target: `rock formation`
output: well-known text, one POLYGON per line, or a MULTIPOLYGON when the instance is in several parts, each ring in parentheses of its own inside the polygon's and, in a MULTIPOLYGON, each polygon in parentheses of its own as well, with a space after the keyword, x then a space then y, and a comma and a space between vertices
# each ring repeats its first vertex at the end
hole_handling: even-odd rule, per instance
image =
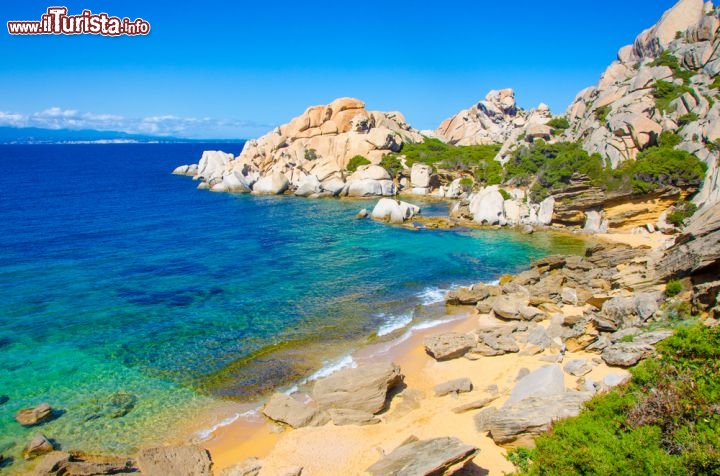
POLYGON ((720 42, 718 13, 710 2, 704 4, 702 0, 681 0, 661 18, 659 22, 639 35, 633 44, 620 49, 616 60, 606 70, 597 85, 581 91, 567 110, 567 117, 572 125, 563 138, 572 141, 580 140, 589 153, 597 152, 608 158, 614 166, 636 157, 637 153, 655 144, 663 131, 677 132, 683 139, 678 147, 694 154, 709 166, 704 186, 695 199, 698 204, 716 202, 720 197, 718 154, 713 145, 720 137, 720 102, 716 101, 717 87, 712 84, 720 71, 720 42), (668 105, 661 107, 655 96, 658 84, 674 84, 675 90, 668 105))
POLYGON ((351 196, 394 195, 395 190, 389 177, 360 177, 368 169, 360 170, 348 178, 347 167, 351 158, 360 155, 376 165, 388 152, 399 151, 404 142, 423 142, 423 136, 409 126, 400 112, 386 113, 366 110, 363 102, 350 98, 340 98, 327 105, 309 107, 303 114, 258 139, 248 141, 239 156, 216 151, 205 152, 198 165, 179 166, 173 173, 192 176, 201 181, 200 188, 208 188, 214 191, 247 192, 266 194, 279 194, 289 188, 300 191, 299 196, 347 194, 351 196))

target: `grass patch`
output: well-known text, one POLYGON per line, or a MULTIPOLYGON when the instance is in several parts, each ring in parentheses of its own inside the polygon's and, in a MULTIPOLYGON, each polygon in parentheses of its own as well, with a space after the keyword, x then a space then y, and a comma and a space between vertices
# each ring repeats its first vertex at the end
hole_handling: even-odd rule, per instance
POLYGON ((680 280, 675 279, 671 279, 666 283, 665 294, 668 298, 674 297, 675 296, 682 292, 683 286, 680 280))
POLYGON ((628 385, 591 400, 580 416, 556 423, 550 433, 540 436, 536 441, 536 450, 520 449, 511 451, 508 457, 517 467, 520 475, 611 474, 634 475, 695 475, 720 473, 720 328, 707 328, 699 324, 678 329, 676 335, 657 345, 661 358, 647 359, 632 370, 633 380, 628 385))

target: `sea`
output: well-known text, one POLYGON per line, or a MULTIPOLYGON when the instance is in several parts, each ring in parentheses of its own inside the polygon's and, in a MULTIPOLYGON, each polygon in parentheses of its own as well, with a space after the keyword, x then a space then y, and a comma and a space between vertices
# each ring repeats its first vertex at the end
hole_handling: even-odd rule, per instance
MULTIPOLYGON (((354 218, 361 208, 372 208, 376 200, 316 199, 222 194, 197 189, 192 178, 170 174, 177 165, 196 163, 204 150, 222 150, 238 154, 243 144, 181 143, 173 144, 100 144, 0 145, 0 403, 0 446, 0 452, 12 466, 19 465, 21 449, 39 431, 65 449, 126 454, 143 445, 163 443, 212 409, 225 412, 234 405, 254 402, 276 389, 286 389, 352 362, 352 350, 443 322, 445 293, 453 287, 497 280, 502 274, 517 272, 544 254, 582 252, 583 241, 547 233, 524 235, 509 230, 415 230, 354 218), (35 428, 24 428, 14 421, 16 411, 48 401, 56 411, 53 420, 35 428)), ((449 202, 412 200, 421 206, 425 215, 447 215, 449 202)))

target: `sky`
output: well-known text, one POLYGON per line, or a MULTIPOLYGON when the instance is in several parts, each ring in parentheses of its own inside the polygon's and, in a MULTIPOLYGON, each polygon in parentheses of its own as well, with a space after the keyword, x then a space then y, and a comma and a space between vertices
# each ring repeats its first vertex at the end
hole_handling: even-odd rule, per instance
POLYGON ((513 87, 520 107, 531 108, 544 101, 556 115, 562 113, 581 89, 595 84, 620 47, 631 43, 641 31, 653 25, 675 0, 606 0, 602 2, 517 0, 510 2, 471 0, 424 1, 394 0, 225 1, 211 0, 166 3, 130 0, 43 2, 35 0, 3 0, 0 10, 3 28, 0 38, 0 125, 109 130, 193 138, 255 138, 300 114, 311 105, 326 104, 338 97, 355 97, 364 101, 368 110, 401 111, 413 128, 434 129, 445 119, 483 99, 489 90, 513 87), (71 16, 86 10, 134 20, 140 17, 151 24, 148 36, 48 35, 9 35, 6 21, 39 20, 49 6, 66 5, 71 16))

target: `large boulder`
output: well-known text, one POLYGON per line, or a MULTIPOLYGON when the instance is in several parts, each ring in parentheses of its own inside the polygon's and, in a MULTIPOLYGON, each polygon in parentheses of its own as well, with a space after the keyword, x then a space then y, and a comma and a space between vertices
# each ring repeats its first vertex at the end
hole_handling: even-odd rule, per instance
POLYGON ((304 180, 300 182, 295 192, 295 196, 307 197, 314 194, 322 192, 322 186, 320 181, 317 176, 311 174, 307 176, 304 180))
POLYGON ((382 198, 376 205, 371 213, 371 217, 376 220, 387 221, 396 224, 400 224, 416 215, 420 213, 420 209, 418 206, 405 202, 386 198, 382 198))
POLYGON ((506 403, 513 403, 521 401, 531 397, 546 397, 565 394, 565 388, 563 371, 559 365, 548 365, 532 372, 520 379, 511 392, 506 403))
POLYGON ((426 188, 430 187, 430 184, 432 172, 432 167, 426 164, 420 163, 414 163, 411 169, 411 184, 413 188, 426 188))
POLYGON ((475 222, 488 225, 503 225, 507 223, 504 214, 504 199, 497 186, 492 186, 484 189, 470 198, 469 210, 472 215, 475 222))
POLYGON ((263 408, 263 414, 275 421, 283 423, 295 428, 310 426, 321 426, 329 421, 327 414, 320 409, 316 402, 312 401, 300 401, 292 396, 286 395, 282 393, 275 393, 263 408))
POLYGON ((263 177, 256 181, 252 188, 252 194, 273 195, 283 194, 288 188, 290 184, 289 181, 285 175, 281 173, 275 173, 271 175, 263 177))
POLYGON ((649 356, 654 352, 654 348, 650 344, 642 342, 618 342, 605 348, 601 356, 603 360, 607 365, 621 367, 629 367, 635 365, 641 360, 649 356))
POLYGON ((38 425, 53 418, 53 408, 47 403, 41 403, 35 407, 22 409, 15 414, 15 420, 23 426, 28 427, 38 425))
POLYGON ((684 32, 689 28, 698 25, 704 14, 704 4, 703 0, 680 0, 676 5, 665 13, 657 24, 641 33, 636 39, 634 45, 634 52, 637 58, 658 56, 676 37, 676 32, 684 32))
POLYGON ((202 178, 204 181, 209 182, 214 179, 221 179, 226 165, 234 158, 232 154, 219 151, 204 151, 197 167, 197 176, 202 178))
MULTIPOLYGON (((591 398, 593 394, 589 392, 566 392, 545 396, 534 396, 526 398, 520 401, 508 402, 498 411, 491 414, 488 422, 484 425, 489 431, 495 443, 500 445, 512 443, 523 437, 534 437, 549 430, 555 420, 577 416, 580 412, 583 403, 591 398)), ((531 441, 522 440, 518 444, 527 444, 531 441)))
POLYGON ((542 225, 547 225, 551 224, 553 218, 555 202, 555 198, 551 196, 546 198, 540 203, 540 207, 538 213, 538 223, 542 225))
POLYGON ((453 332, 449 332, 427 337, 424 342, 425 349, 428 354, 439 361, 449 360, 461 357, 464 355, 477 344, 476 338, 469 334, 453 332))
POLYGON ((383 196, 394 196, 396 193, 395 184, 390 180, 362 179, 348 182, 346 186, 347 196, 360 198, 360 197, 383 196))
POLYGON ((139 451, 136 457, 139 468, 144 476, 212 476, 212 463, 209 452, 205 449, 192 445, 184 446, 170 446, 146 448, 139 451))
POLYGON ((631 296, 625 297, 614 297, 604 302, 602 306, 602 314, 606 318, 603 322, 605 329, 614 331, 631 327, 635 327, 643 323, 655 314, 659 308, 659 304, 662 300, 662 293, 636 293, 631 296))
POLYGON ((374 363, 352 368, 346 368, 316 382, 312 392, 313 399, 325 410, 336 409, 358 410, 373 414, 377 414, 385 408, 388 391, 403 381, 403 376, 399 367, 391 363, 374 363))
POLYGON ((400 446, 371 466, 365 471, 374 476, 412 476, 429 475, 439 476, 453 474, 463 468, 479 452, 478 448, 465 444, 458 438, 442 437, 428 440, 414 441, 400 446))

